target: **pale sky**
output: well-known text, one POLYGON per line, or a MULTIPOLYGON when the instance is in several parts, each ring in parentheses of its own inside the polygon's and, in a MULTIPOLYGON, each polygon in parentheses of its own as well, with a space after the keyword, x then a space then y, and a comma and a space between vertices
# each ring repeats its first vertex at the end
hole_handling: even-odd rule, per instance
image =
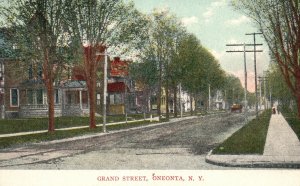
MULTIPOLYGON (((188 31, 196 35, 204 46, 210 50, 219 61, 222 67, 226 72, 234 74, 240 78, 244 87, 244 68, 243 53, 226 53, 226 50, 240 49, 226 46, 224 45, 231 43, 237 44, 248 43, 253 43, 253 36, 247 36, 244 34, 248 33, 259 32, 250 18, 234 10, 229 4, 229 0, 133 0, 137 9, 144 13, 150 13, 155 8, 163 9, 167 8, 180 19, 187 28, 188 31)), ((262 49, 263 53, 257 53, 257 69, 258 75, 262 75, 262 72, 267 69, 269 62, 268 48, 261 36, 256 36, 257 43, 263 43, 263 47, 259 47, 256 49, 262 49)), ((253 53, 247 53, 247 60, 248 82, 248 90, 254 92, 254 66, 253 53)), ((249 51, 254 47, 248 47, 249 51)))

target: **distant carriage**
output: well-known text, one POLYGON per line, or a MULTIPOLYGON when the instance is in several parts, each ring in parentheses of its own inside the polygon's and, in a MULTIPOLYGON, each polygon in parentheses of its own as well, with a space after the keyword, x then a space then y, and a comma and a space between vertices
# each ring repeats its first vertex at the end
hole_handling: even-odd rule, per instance
POLYGON ((240 104, 233 104, 231 107, 231 112, 240 112, 241 114, 242 110, 242 107, 244 107, 240 104))

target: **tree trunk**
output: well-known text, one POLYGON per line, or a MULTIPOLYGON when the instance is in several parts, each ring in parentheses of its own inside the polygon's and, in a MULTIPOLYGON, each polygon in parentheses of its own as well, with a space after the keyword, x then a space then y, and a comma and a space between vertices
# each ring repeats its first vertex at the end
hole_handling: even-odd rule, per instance
POLYGON ((161 99, 162 83, 162 63, 160 60, 159 65, 159 83, 158 87, 157 102, 157 112, 159 119, 160 122, 161 120, 161 99))
POLYGON ((169 119, 169 84, 167 79, 166 82, 167 80, 166 87, 166 118, 168 122, 169 119))
POLYGON ((191 93, 190 95, 190 111, 192 117, 193 115, 193 98, 191 93))
POLYGON ((44 82, 45 86, 47 89, 47 93, 48 111, 48 132, 53 132, 55 131, 54 116, 54 89, 53 84, 54 76, 53 67, 54 66, 50 65, 49 58, 49 50, 46 48, 44 51, 44 55, 43 70, 44 82))
POLYGON ((96 45, 98 46, 91 46, 85 47, 83 48, 85 57, 84 60, 84 64, 85 76, 88 90, 89 98, 89 110, 90 122, 89 126, 91 130, 92 129, 96 128, 96 120, 95 116, 96 108, 96 90, 97 72, 100 62, 101 56, 97 56, 96 53, 98 52, 102 53, 105 51, 105 47, 96 45))
POLYGON ((49 80, 46 80, 47 84, 46 82, 47 91, 48 105, 48 132, 54 132, 55 128, 54 119, 54 90, 53 83, 50 78, 49 80))
POLYGON ((96 83, 95 78, 92 77, 90 80, 87 80, 89 96, 89 110, 90 114, 89 112, 90 120, 90 126, 89 124, 90 129, 92 129, 96 128, 96 121, 95 114, 96 106, 95 101, 96 87, 96 83))
POLYGON ((299 120, 300 118, 300 70, 297 75, 298 75, 296 78, 295 82, 296 84, 296 95, 295 95, 297 104, 298 118, 299 120))
POLYGON ((161 119, 161 85, 159 85, 157 97, 157 114, 159 118, 159 122, 161 119))
POLYGON ((174 108, 174 117, 176 118, 178 116, 177 105, 177 87, 175 83, 174 88, 174 102, 173 100, 174 108))
POLYGON ((300 96, 299 94, 296 98, 297 103, 295 104, 297 104, 298 118, 299 120, 300 118, 300 96))

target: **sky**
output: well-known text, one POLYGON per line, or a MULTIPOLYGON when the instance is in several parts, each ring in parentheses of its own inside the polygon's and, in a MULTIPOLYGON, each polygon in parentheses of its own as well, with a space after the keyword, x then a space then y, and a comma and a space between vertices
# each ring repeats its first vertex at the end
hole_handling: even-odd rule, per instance
MULTIPOLYGON (((247 33, 258 32, 258 29, 250 18, 240 12, 237 11, 229 5, 230 0, 131 0, 135 3, 135 7, 140 11, 144 13, 151 13, 154 8, 163 9, 168 9, 180 19, 187 29, 187 31, 196 35, 201 42, 218 60, 222 68, 227 72, 240 78, 240 79, 244 87, 244 62, 243 53, 227 53, 226 50, 243 50, 243 48, 226 46, 226 44, 232 44, 253 43, 253 36, 245 35, 247 33)), ((257 76, 262 75, 263 71, 267 70, 269 63, 268 47, 261 35, 256 35, 256 43, 260 43, 264 45, 256 48, 264 51, 261 53, 257 53, 257 76)), ((248 78, 248 91, 254 92, 254 53, 247 53, 246 58, 248 78)), ((245 49, 251 50, 254 47, 250 47, 245 49)))

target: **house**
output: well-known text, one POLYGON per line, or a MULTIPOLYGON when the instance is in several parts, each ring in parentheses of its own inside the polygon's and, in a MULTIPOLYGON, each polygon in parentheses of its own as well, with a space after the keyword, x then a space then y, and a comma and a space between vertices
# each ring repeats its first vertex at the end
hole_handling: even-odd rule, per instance
POLYGON ((108 95, 108 114, 113 115, 118 115, 128 113, 135 113, 136 111, 135 85, 128 75, 129 75, 128 67, 130 62, 128 61, 122 60, 118 57, 116 57, 110 62, 109 69, 110 75, 109 75, 107 91, 108 95))
MULTIPOLYGON (((29 60, 24 62, 18 61, 15 54, 17 49, 10 41, 13 36, 6 28, 0 28, 0 43, 1 47, 0 54, 0 94, 1 118, 22 117, 47 117, 48 113, 47 90, 44 84, 42 69, 41 64, 29 60)), ((72 66, 64 65, 65 67, 59 79, 55 80, 54 88, 55 112, 55 116, 81 116, 89 114, 89 99, 84 69, 79 65, 72 66)), ((134 84, 128 77, 128 66, 129 62, 116 57, 112 61, 108 60, 108 83, 107 88, 108 92, 107 107, 107 114, 122 114, 136 110, 136 101, 135 97, 134 84)), ((96 113, 102 113, 103 105, 101 101, 103 98, 103 78, 97 78, 96 97, 96 113)), ((103 72, 104 66, 104 59, 99 57, 100 63, 99 72, 103 72)))
MULTIPOLYGON (((43 80, 43 76, 41 67, 39 64, 29 63, 24 63, 17 61, 2 58, 0 61, 0 81, 1 89, 0 87, 1 114, 3 118, 14 118, 19 117, 23 118, 34 117, 48 117, 48 107, 46 89, 43 80)), ((80 66, 74 66, 64 72, 64 74, 59 81, 55 82, 54 90, 55 110, 55 116, 83 116, 89 114, 89 100, 88 91, 83 70, 80 66)), ((121 61, 119 58, 114 58, 113 62, 108 69, 110 73, 107 86, 108 93, 107 106, 107 114, 112 115, 117 115, 132 112, 136 112, 136 103, 134 87, 134 83, 127 77, 128 73, 127 67, 118 72, 113 66, 119 61, 128 66, 128 62, 121 61)), ((100 79, 97 83, 96 94, 96 112, 100 114, 102 110, 101 96, 103 95, 103 88, 100 79)), ((103 65, 98 69, 103 71, 103 65)))

